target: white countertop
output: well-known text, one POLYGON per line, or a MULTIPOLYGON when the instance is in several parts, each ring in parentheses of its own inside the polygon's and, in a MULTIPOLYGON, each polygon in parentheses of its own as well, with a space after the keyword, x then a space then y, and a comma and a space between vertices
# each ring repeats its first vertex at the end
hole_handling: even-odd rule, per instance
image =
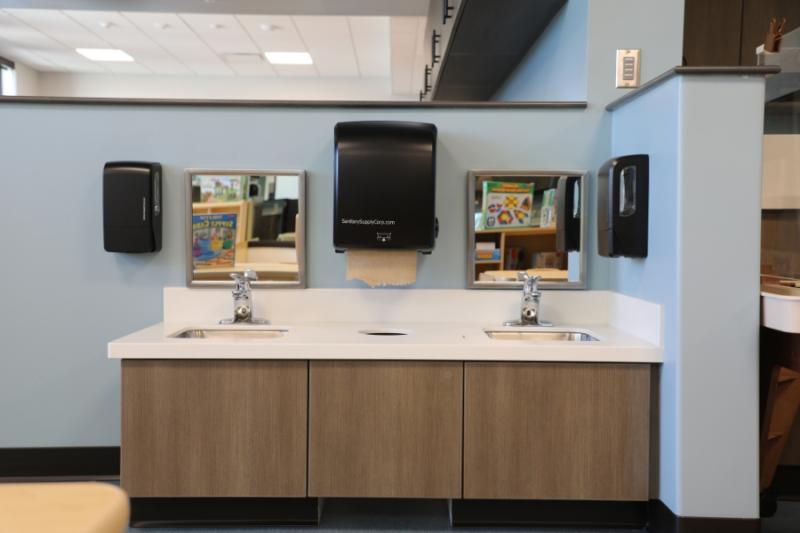
POLYGON ((266 339, 170 338, 173 334, 186 328, 207 329, 241 326, 219 326, 215 322, 161 322, 108 343, 108 357, 114 359, 302 359, 521 361, 660 363, 663 359, 662 348, 606 324, 573 324, 543 329, 550 331, 581 331, 596 337, 597 341, 576 342, 566 341, 528 341, 491 339, 483 329, 512 331, 531 328, 504 328, 491 323, 385 323, 331 322, 277 323, 266 326, 246 326, 250 328, 287 329, 285 336, 266 339), (360 329, 405 329, 409 334, 398 336, 373 336, 361 334, 360 329))

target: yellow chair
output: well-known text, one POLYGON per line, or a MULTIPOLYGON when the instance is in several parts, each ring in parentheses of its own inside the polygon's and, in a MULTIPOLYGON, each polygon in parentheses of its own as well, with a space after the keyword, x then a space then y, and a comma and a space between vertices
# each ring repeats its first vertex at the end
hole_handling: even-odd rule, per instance
POLYGON ((0 483, 0 533, 121 533, 126 531, 129 518, 129 504, 127 496, 120 488, 106 483, 65 483, 0 483))

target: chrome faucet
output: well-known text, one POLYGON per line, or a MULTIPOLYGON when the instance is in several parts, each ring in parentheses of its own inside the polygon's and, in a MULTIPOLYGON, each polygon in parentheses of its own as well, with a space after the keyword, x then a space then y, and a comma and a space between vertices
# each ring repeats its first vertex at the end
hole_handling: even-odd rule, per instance
POLYGON ((254 318, 254 307, 252 293, 251 282, 258 280, 256 272, 251 269, 247 269, 242 273, 235 272, 230 274, 235 283, 235 287, 232 292, 234 309, 233 318, 220 319, 220 324, 268 324, 269 320, 258 318, 254 318))
POLYGON ((538 276, 532 276, 525 272, 518 272, 517 279, 523 282, 523 293, 521 301, 521 312, 520 319, 515 321, 508 321, 503 324, 506 326, 541 326, 548 327, 553 325, 550 323, 539 319, 539 313, 541 294, 538 288, 538 283, 542 277, 538 276))

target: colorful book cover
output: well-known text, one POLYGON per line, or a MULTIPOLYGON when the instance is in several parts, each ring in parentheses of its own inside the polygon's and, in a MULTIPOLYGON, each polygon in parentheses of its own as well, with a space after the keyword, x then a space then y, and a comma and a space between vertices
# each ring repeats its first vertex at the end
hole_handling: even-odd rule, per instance
POLYGON ((534 189, 534 183, 524 183, 485 181, 483 185, 483 195, 482 218, 484 229, 523 227, 531 226, 532 221, 532 209, 534 189))
POLYGON ((198 270, 210 268, 226 267, 233 268, 235 264, 235 250, 237 215, 232 213, 222 213, 220 214, 193 214, 192 219, 193 253, 193 269, 198 270))

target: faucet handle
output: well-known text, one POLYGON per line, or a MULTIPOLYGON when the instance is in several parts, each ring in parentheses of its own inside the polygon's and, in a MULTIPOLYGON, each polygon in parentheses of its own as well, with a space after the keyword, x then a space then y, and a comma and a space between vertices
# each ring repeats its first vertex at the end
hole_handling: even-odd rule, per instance
POLYGON ((249 284, 249 281, 244 274, 237 272, 231 272, 230 275, 235 284, 234 290, 234 294, 245 292, 249 284))
POLYGON ((253 269, 249 268, 244 270, 243 275, 244 279, 251 282, 253 281, 257 281, 258 279, 258 275, 253 269))
POLYGON ((538 275, 532 276, 525 271, 519 271, 517 274, 518 281, 522 281, 524 283, 523 287, 526 292, 538 292, 538 284, 542 277, 538 275))

